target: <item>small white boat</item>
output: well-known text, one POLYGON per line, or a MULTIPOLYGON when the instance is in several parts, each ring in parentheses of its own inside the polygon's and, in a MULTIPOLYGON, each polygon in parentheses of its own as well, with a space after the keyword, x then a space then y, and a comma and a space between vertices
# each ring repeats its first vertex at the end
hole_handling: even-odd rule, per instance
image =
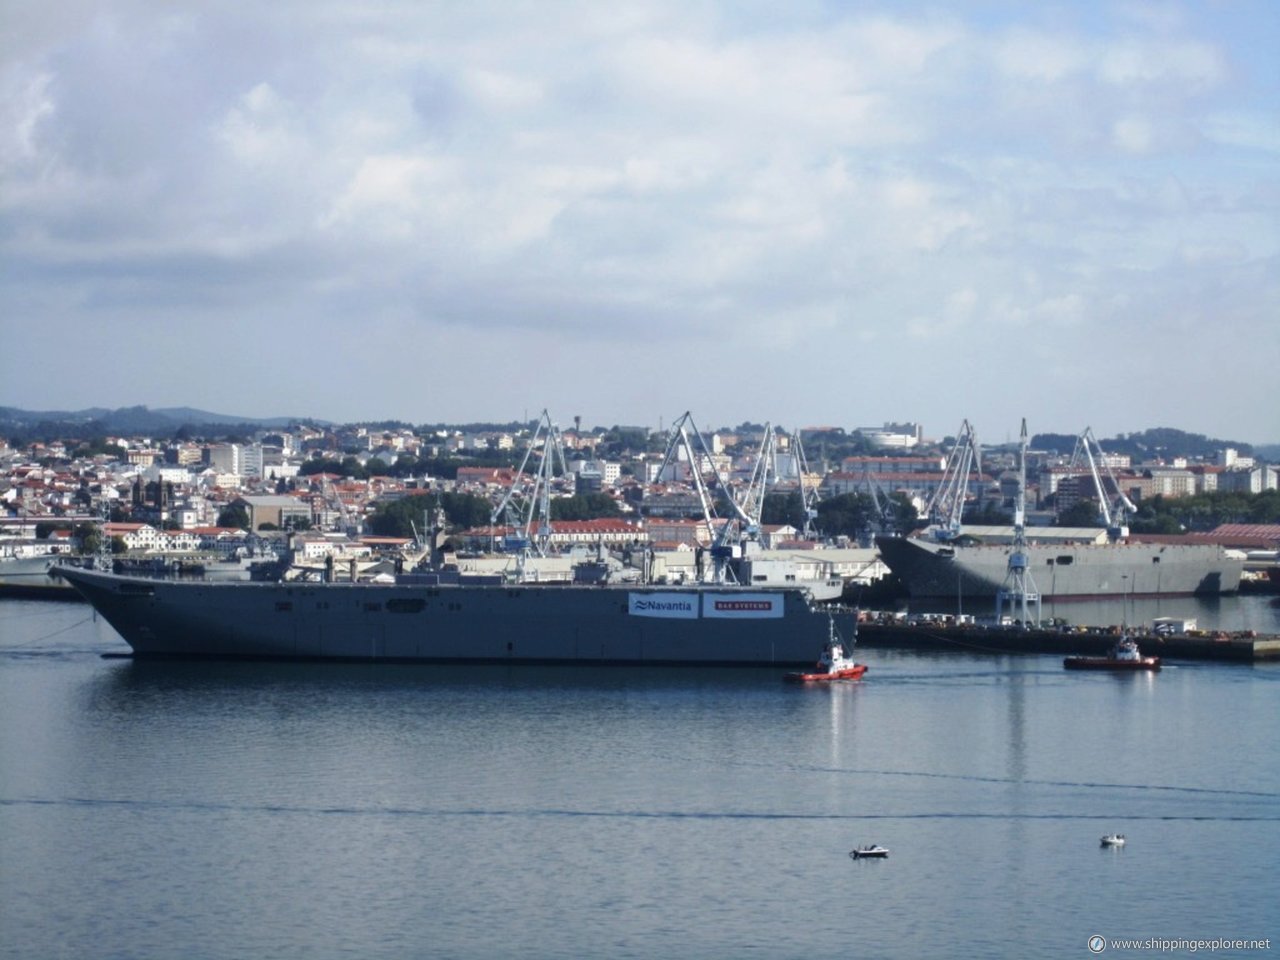
POLYGON ((854 859, 875 858, 887 858, 889 854, 889 850, 881 846, 873 844, 853 849, 849 852, 849 856, 854 859))
POLYGON ((1100 842, 1102 847, 1121 847, 1125 845, 1126 840, 1123 834, 1109 834, 1103 836, 1100 842))

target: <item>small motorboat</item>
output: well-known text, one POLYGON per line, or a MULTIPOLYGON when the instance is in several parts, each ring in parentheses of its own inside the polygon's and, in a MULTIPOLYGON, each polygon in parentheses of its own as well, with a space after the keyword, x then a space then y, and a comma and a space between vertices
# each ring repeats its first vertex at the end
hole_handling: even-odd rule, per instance
POLYGON ((1124 847, 1126 840, 1123 834, 1108 834, 1101 837, 1100 845, 1104 847, 1124 847))
POLYGON ((849 856, 854 859, 883 859, 888 857, 889 853, 888 849, 879 845, 874 844, 855 848, 849 852, 849 856))
POLYGON ((829 614, 829 636, 827 644, 813 671, 793 672, 784 675, 784 679, 790 682, 799 682, 803 683, 851 680, 858 680, 867 672, 867 666, 856 662, 848 656, 834 624, 834 617, 829 614))
POLYGON ((1160 670, 1161 662, 1160 657, 1142 656, 1136 641, 1130 638, 1121 638, 1108 652, 1105 656, 1099 657, 1078 656, 1065 658, 1063 666, 1067 669, 1086 669, 1124 671, 1147 670, 1160 670))

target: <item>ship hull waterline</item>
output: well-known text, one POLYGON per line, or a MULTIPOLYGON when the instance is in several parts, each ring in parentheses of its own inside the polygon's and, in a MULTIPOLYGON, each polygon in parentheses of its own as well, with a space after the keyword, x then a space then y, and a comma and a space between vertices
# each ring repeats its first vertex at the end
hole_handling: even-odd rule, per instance
POLYGON ((534 585, 434 586, 382 584, 205 583, 131 577, 69 569, 63 575, 130 646, 135 657, 438 662, 502 662, 676 665, 809 666, 825 645, 830 624, 827 607, 816 604, 799 588, 569 586, 534 585))

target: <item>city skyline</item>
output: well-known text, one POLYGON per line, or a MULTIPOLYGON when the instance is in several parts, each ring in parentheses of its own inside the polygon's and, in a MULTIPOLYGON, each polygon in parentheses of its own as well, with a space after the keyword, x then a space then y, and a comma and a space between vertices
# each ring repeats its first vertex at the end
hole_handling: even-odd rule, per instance
MULTIPOLYGON (((603 423, 582 414, 560 417, 548 409, 501 421, 471 418, 453 421, 430 419, 416 422, 397 417, 386 417, 375 420, 333 421, 305 415, 261 417, 190 408, 152 408, 145 405, 110 410, 100 405, 79 410, 29 410, 0 405, 0 442, 7 429, 25 437, 25 430, 15 424, 33 425, 41 421, 94 420, 107 436, 170 438, 177 443, 179 429, 194 428, 192 437, 214 441, 242 428, 251 428, 254 433, 290 432, 296 428, 342 431, 398 424, 422 437, 431 428, 464 434, 469 427, 479 435, 501 433, 512 427, 522 432, 540 429, 546 418, 561 432, 606 433, 614 428, 625 430, 644 429, 668 435, 685 414, 702 434, 732 433, 743 427, 753 431, 767 424, 773 431, 821 434, 836 429, 850 436, 868 431, 918 435, 921 449, 955 441, 958 431, 945 429, 931 430, 924 424, 899 420, 875 424, 755 422, 748 420, 718 422, 700 420, 694 411, 660 418, 657 423, 603 423), (151 426, 127 426, 119 419, 130 420, 140 408, 156 422, 151 426)), ((1206 441, 1223 445, 1223 450, 1243 444, 1271 460, 1280 444, 1257 442, 1232 434, 1202 435, 1168 424, 1101 437, 1103 443, 1127 443, 1150 432, 1168 430, 1188 441, 1206 441)), ((1012 433, 988 434, 970 424, 981 448, 1002 449, 1014 447, 1018 440, 1012 433)), ((1083 432, 1047 427, 1028 431, 1033 440, 1044 435, 1079 438, 1083 432)), ((883 448, 894 456, 912 453, 913 447, 892 442, 883 448)))
POLYGON ((651 4, 619 10, 587 4, 435 6, 282 2, 264 7, 172 9, 138 0, 99 5, 58 0, 8 12, 0 57, 0 260, 0 404, 29 410, 184 406, 256 417, 309 416, 331 421, 512 422, 549 410, 560 422, 657 426, 691 410, 700 426, 756 422, 853 428, 909 419, 944 437, 967 419, 994 443, 1019 429, 1112 436, 1162 426, 1260 445, 1280 442, 1273 381, 1280 366, 1280 80, 1271 61, 1280 42, 1280 9, 1271 3, 887 4, 651 4))

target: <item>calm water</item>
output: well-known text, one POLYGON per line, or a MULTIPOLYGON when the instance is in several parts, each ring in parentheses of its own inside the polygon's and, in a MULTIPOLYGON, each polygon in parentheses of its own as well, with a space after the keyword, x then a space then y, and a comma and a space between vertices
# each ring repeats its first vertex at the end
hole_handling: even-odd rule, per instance
MULTIPOLYGON (((1174 664, 1153 677, 1067 674, 1059 659, 862 650, 871 670, 865 682, 815 690, 786 686, 773 670, 201 664, 149 664, 100 658, 124 645, 83 606, 0 600, 0 957, 323 958, 327 957, 568 958, 1088 957, 1087 937, 1272 938, 1280 950, 1280 745, 1280 666, 1174 664), (847 850, 874 841, 892 848, 888 861, 850 861, 847 850), (1130 838, 1124 850, 1100 850, 1098 836, 1116 829, 1130 838)), ((1244 615, 1280 631, 1280 608, 1246 597, 1244 615)))

